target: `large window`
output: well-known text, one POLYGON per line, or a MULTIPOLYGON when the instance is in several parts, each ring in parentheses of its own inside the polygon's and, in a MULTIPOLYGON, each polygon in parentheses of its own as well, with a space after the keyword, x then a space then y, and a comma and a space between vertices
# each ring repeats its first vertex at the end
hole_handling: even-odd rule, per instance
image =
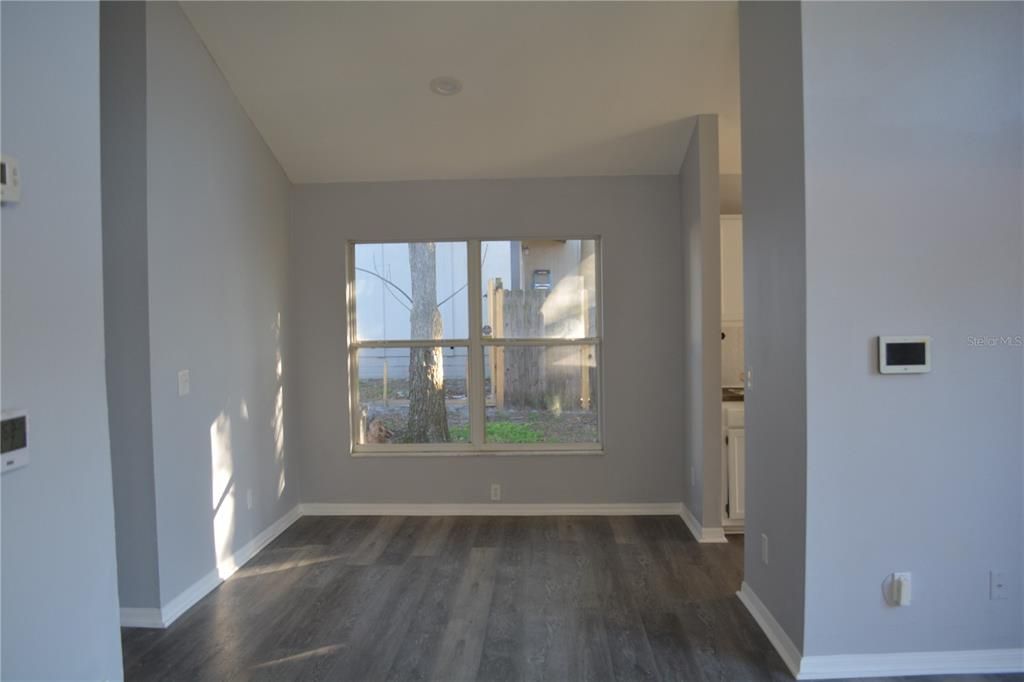
POLYGON ((526 240, 359 243, 350 244, 348 307, 351 431, 354 454, 595 451, 601 450, 600 397, 600 302, 599 243, 597 239, 530 239, 526 240))

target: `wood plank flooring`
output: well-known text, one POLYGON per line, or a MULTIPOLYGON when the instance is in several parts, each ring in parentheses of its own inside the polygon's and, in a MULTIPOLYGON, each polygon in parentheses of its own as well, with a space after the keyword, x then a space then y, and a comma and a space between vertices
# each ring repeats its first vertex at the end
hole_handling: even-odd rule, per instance
POLYGON ((126 680, 339 680, 344 682, 438 680, 532 681, 537 680, 791 680, 783 663, 735 595, 742 575, 742 538, 720 545, 698 545, 680 519, 664 517, 303 517, 167 630, 123 629, 122 634, 126 680))

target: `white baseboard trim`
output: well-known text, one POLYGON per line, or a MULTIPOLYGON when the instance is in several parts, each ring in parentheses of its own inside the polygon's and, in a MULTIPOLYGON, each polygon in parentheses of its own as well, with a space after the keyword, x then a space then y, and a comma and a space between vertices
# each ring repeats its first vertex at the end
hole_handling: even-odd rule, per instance
POLYGON ((1008 649, 868 654, 809 656, 802 658, 797 678, 801 680, 928 675, 989 674, 998 673, 1024 673, 1024 648, 1008 649))
POLYGON ((216 588, 222 581, 217 569, 214 569, 180 593, 161 608, 162 619, 165 627, 169 627, 172 623, 196 603, 216 588))
POLYGON ((753 617, 776 650, 791 673, 799 679, 799 675, 801 663, 801 654, 799 650, 782 627, 763 603, 746 582, 743 582, 737 596, 753 617))
POLYGON ((679 515, 680 503, 596 503, 566 504, 532 503, 434 504, 370 503, 305 503, 300 505, 302 516, 356 516, 361 515, 384 516, 598 516, 679 515))
POLYGON ((161 613, 161 609, 156 607, 148 608, 138 608, 126 607, 120 609, 120 626, 125 627, 148 628, 161 628, 165 627, 161 613))
POLYGON ((728 542, 722 527, 703 527, 702 525, 684 503, 679 503, 679 515, 687 526, 698 542, 705 543, 723 543, 728 542))
POLYGON ((753 590, 744 581, 737 595, 756 621, 796 679, 801 680, 890 677, 925 675, 939 675, 1017 673, 1024 672, 1024 648, 1008 649, 837 655, 802 656, 798 649, 753 590))
POLYGON ((217 567, 191 585, 159 609, 121 608, 121 626, 126 627, 147 627, 166 628, 191 607, 229 577, 299 518, 302 514, 301 505, 296 505, 284 515, 227 558, 219 561, 217 567))

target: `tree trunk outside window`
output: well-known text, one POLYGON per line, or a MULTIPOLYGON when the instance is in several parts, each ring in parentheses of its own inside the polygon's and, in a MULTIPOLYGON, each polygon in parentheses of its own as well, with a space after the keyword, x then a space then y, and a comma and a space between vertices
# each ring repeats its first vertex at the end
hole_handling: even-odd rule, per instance
MULTIPOLYGON (((409 406, 407 436, 409 442, 417 443, 450 442, 444 392, 442 348, 438 347, 410 349, 409 385, 409 406)), ((443 335, 442 317, 437 307, 436 280, 436 248, 434 243, 409 243, 412 305, 410 311, 411 338, 416 339, 440 339, 443 335)))

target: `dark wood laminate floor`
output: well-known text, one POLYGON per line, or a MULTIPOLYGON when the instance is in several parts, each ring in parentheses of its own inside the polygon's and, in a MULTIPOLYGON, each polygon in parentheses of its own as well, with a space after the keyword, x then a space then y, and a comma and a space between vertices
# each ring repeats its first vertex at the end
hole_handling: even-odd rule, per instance
POLYGON ((303 517, 167 630, 123 629, 126 680, 333 680, 357 682, 383 680, 791 680, 785 666, 735 595, 742 577, 742 539, 722 545, 698 545, 679 518, 667 517, 303 517))

